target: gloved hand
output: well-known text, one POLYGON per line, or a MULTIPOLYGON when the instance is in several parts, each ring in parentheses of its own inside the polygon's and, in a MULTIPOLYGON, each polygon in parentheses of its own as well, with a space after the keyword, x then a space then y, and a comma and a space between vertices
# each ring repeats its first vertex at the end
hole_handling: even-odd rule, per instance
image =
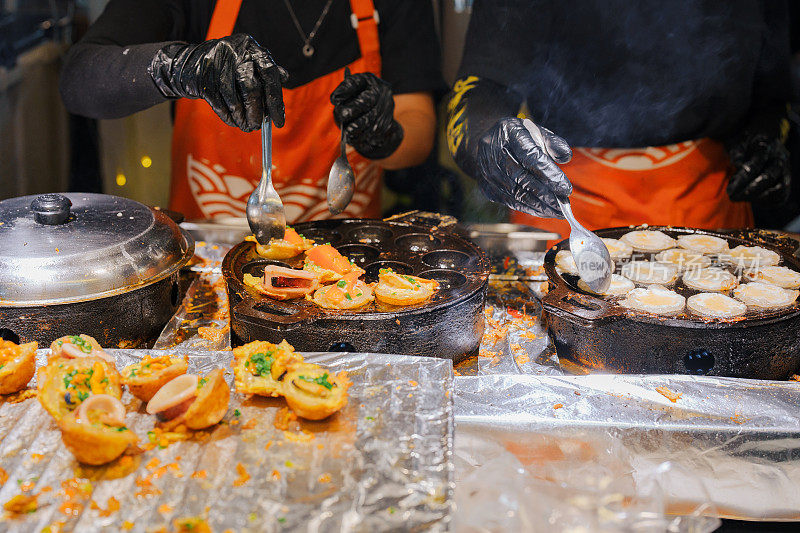
POLYGON ((400 124, 393 119, 394 105, 392 92, 389 84, 371 73, 348 74, 332 93, 330 99, 334 107, 334 118, 337 125, 345 131, 347 143, 363 156, 372 159, 382 159, 391 155, 399 146, 403 138, 403 130, 400 124))
POLYGON ((753 134, 745 133, 730 144, 729 155, 735 170, 728 184, 727 192, 732 201, 747 201, 762 204, 782 204, 787 202, 790 194, 791 177, 789 153, 779 138, 760 133, 753 134))
POLYGON ((249 35, 237 34, 225 38, 209 40, 199 44, 171 43, 160 49, 152 59, 148 71, 161 93, 168 98, 204 98, 214 111, 226 124, 237 127, 246 132, 259 129, 265 115, 269 116, 277 127, 282 127, 286 119, 282 95, 282 85, 288 78, 287 72, 275 63, 269 52, 263 48, 249 35))
POLYGON ((533 125, 542 134, 535 139, 519 118, 502 118, 478 141, 476 162, 477 170, 476 174, 481 190, 491 200, 508 206, 513 209, 541 217, 554 218, 564 218, 554 195, 568 196, 573 191, 570 182, 556 163, 568 163, 573 154, 566 141, 546 128, 533 125))

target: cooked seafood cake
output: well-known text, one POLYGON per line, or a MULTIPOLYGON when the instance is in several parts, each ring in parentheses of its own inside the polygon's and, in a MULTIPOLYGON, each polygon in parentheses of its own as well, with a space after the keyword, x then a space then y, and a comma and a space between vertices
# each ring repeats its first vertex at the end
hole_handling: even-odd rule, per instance
POLYGON ((654 285, 646 288, 637 288, 630 291, 624 299, 619 304, 632 310, 661 315, 674 315, 680 313, 685 308, 685 297, 658 285, 654 285))
POLYGON ((373 301, 375 297, 372 288, 357 277, 362 274, 358 272, 351 272, 343 276, 339 281, 334 284, 323 287, 314 292, 312 301, 319 306, 328 309, 349 310, 359 308, 373 301))
POLYGON ((148 402, 156 392, 166 383, 178 376, 187 372, 188 366, 186 358, 165 356, 153 357, 148 354, 140 361, 124 368, 121 373, 122 383, 126 385, 132 394, 143 402, 148 402))
POLYGON ((780 261, 780 255, 774 251, 758 246, 748 246, 740 245, 723 254, 720 254, 720 260, 733 265, 740 269, 754 267, 759 268, 777 265, 780 261))
POLYGON ((123 454, 128 447, 137 443, 139 438, 125 425, 125 409, 119 399, 106 394, 96 394, 85 400, 75 412, 57 420, 64 444, 79 462, 91 465, 99 465, 108 463, 123 454))
POLYGON ((734 318, 745 314, 747 310, 747 306, 743 303, 736 300, 728 296, 718 293, 700 293, 690 296, 687 300, 687 308, 692 312, 698 315, 706 317, 726 319, 734 318))
POLYGON ((373 291, 378 301, 395 306, 403 306, 419 304, 427 300, 433 296, 440 286, 436 281, 409 275, 399 274, 388 268, 379 269, 379 280, 373 291))
MULTIPOLYGON (((633 290, 635 286, 632 281, 618 274, 612 274, 611 283, 608 289, 604 292, 599 294, 603 296, 622 296, 633 290)), ((587 292, 592 292, 584 280, 580 279, 578 282, 578 287, 587 292)))
POLYGON ((620 238, 621 241, 626 243, 632 247, 634 251, 643 252, 659 252, 676 246, 677 241, 661 231, 653 230, 638 230, 627 233, 620 238))
POLYGON ((691 234, 689 235, 682 235, 678 237, 677 244, 682 248, 702 254, 718 254, 728 250, 728 245, 727 241, 721 238, 709 235, 699 234, 691 234))
POLYGON ((284 340, 279 345, 263 341, 255 341, 233 349, 234 362, 235 390, 240 393, 255 394, 265 396, 282 396, 281 380, 286 372, 294 365, 304 362, 302 356, 294 351, 293 347, 284 340))
POLYGON ((658 262, 674 264, 678 268, 679 272, 709 267, 711 264, 711 259, 706 256, 687 249, 679 248, 674 248, 658 253, 655 257, 658 262))
POLYGON ((120 399, 122 391, 120 383, 120 376, 114 367, 102 359, 95 357, 87 357, 76 359, 53 359, 44 367, 40 368, 37 374, 38 399, 42 405, 54 418, 59 419, 75 410, 81 403, 94 394, 107 394, 120 399))
POLYGON ((759 281, 771 284, 786 289, 796 289, 800 288, 800 272, 795 271, 787 267, 781 266, 768 266, 756 269, 745 272, 744 276, 753 281, 759 281))
POLYGON ((734 288, 738 285, 738 278, 726 270, 714 267, 700 269, 692 269, 686 272, 682 278, 683 283, 689 288, 706 292, 722 292, 730 290, 734 288))
POLYGON ((627 260, 633 254, 633 249, 631 245, 623 241, 610 238, 601 238, 608 250, 612 261, 618 261, 627 260))
POLYGON ((26 387, 32 378, 35 372, 35 356, 38 344, 34 342, 18 345, 8 340, 0 339, 0 394, 9 394, 18 392, 26 387))
POLYGON ((314 245, 314 241, 306 238, 291 227, 286 226, 283 239, 271 239, 266 247, 258 243, 254 236, 250 235, 244 239, 256 243, 256 252, 261 256, 267 259, 278 260, 282 260, 289 259, 296 256, 309 249, 314 245))
POLYGON ((334 375, 318 365, 305 363, 296 367, 286 375, 283 386, 283 392, 288 405, 297 415, 310 420, 321 420, 338 411, 346 405, 348 399, 347 393, 350 383, 345 374, 341 373, 334 375))
POLYGON ((114 358, 104 350, 94 338, 84 333, 79 335, 69 335, 61 337, 52 342, 50 347, 51 351, 48 361, 58 358, 74 359, 88 357, 98 357, 112 364, 115 362, 114 358))
POLYGON ((632 261, 623 265, 621 274, 635 283, 650 285, 648 284, 670 285, 678 278, 678 269, 674 264, 666 263, 643 261, 632 261))
POLYGON ((789 290, 773 285, 761 282, 751 282, 743 284, 736 288, 733 293, 734 298, 744 303, 750 308, 762 310, 767 310, 783 308, 793 304, 798 299, 799 290, 789 290))

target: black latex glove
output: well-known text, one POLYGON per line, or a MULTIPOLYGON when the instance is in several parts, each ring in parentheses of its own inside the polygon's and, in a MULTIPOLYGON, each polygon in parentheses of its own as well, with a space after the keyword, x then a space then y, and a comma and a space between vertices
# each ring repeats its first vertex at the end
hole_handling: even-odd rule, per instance
POLYGON ((513 209, 541 217, 554 218, 564 218, 554 195, 568 196, 573 191, 570 182, 556 163, 566 164, 572 157, 572 152, 566 141, 549 130, 539 126, 542 140, 535 140, 520 118, 502 118, 480 140, 477 147, 477 178, 482 191, 490 200, 504 204, 513 209))
POLYGON ((263 48, 249 35, 237 34, 225 38, 209 40, 199 44, 171 43, 160 49, 153 58, 148 71, 162 94, 169 98, 201 98, 207 101, 215 112, 226 124, 237 127, 246 132, 259 129, 265 115, 269 116, 277 127, 282 127, 286 119, 282 94, 282 85, 288 78, 287 72, 275 63, 269 52, 263 48))
POLYGON ((727 192, 732 201, 746 201, 762 204, 783 204, 788 200, 790 193, 791 178, 789 153, 779 138, 760 133, 751 135, 745 133, 732 143, 729 149, 730 158, 735 170, 728 184, 727 192))
POLYGON ((390 156, 399 146, 403 138, 403 127, 393 118, 394 104, 392 92, 389 84, 371 73, 359 73, 346 76, 333 92, 330 99, 334 107, 334 118, 337 125, 344 130, 347 142, 360 154, 370 159, 381 159, 390 156))

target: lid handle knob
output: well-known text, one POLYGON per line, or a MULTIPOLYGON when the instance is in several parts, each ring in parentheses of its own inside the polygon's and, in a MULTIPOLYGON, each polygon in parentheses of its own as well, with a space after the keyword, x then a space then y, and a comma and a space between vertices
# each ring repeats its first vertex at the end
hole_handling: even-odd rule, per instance
POLYGON ((34 213, 35 222, 45 225, 58 225, 63 223, 69 218, 70 214, 71 201, 64 195, 53 193, 37 196, 31 204, 31 208, 34 213))

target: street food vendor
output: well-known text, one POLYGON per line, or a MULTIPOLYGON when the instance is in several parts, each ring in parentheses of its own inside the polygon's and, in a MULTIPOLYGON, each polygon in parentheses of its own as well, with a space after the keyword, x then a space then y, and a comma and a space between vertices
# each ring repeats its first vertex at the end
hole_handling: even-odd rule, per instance
POLYGON ((422 163, 431 150, 435 129, 435 112, 431 92, 440 85, 439 54, 430 1, 420 0, 397 2, 382 0, 267 0, 113 0, 67 57, 60 84, 63 99, 70 112, 96 118, 118 118, 169 100, 176 100, 172 152, 171 207, 191 218, 244 217, 246 201, 261 176, 261 122, 266 114, 278 129, 273 132, 273 182, 283 201, 288 223, 329 216, 326 200, 327 175, 340 150, 340 125, 347 135, 348 157, 356 175, 356 191, 344 216, 379 217, 382 169, 397 169, 422 163), (353 73, 345 78, 345 66, 353 73))
POLYGON ((787 7, 783 1, 738 0, 722 3, 712 0, 655 1, 586 1, 573 4, 545 0, 497 3, 475 0, 460 71, 449 102, 447 132, 449 149, 462 169, 476 179, 487 198, 513 208, 512 221, 527 223, 566 235, 570 232, 553 195, 570 195, 575 217, 591 229, 644 223, 713 228, 745 227, 754 224, 751 203, 778 209, 789 195, 789 158, 784 146, 786 106, 790 94, 787 7), (521 112, 535 124, 523 123, 521 112))

